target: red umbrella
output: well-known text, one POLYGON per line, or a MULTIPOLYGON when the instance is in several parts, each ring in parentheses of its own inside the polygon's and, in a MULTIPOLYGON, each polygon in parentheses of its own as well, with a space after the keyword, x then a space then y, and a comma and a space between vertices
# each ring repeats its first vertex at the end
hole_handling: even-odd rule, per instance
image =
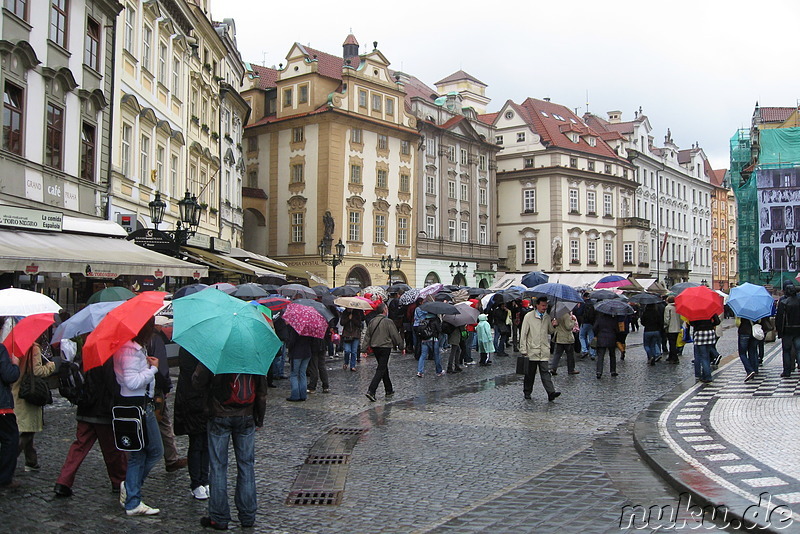
POLYGON ((277 313, 285 309, 290 302, 288 298, 276 295, 272 295, 267 297, 261 298, 256 300, 256 302, 270 309, 273 313, 277 313))
POLYGON ((142 293, 118 306, 107 314, 94 330, 88 335, 83 350, 83 361, 84 371, 101 366, 125 343, 135 337, 141 329, 164 305, 163 298, 170 294, 163 292, 150 291, 142 293))
POLYGON ((30 349, 33 344, 55 321, 55 315, 52 313, 43 313, 26 316, 15 325, 3 343, 10 355, 14 355, 21 357, 30 349))
POLYGON ((723 301, 720 295, 704 286, 686 288, 680 294, 675 297, 675 304, 677 313, 683 316, 689 321, 708 320, 714 316, 723 314, 723 301))
POLYGON ((290 302, 282 316, 287 325, 294 329, 299 335, 308 336, 323 339, 328 328, 328 323, 320 313, 312 307, 290 302))

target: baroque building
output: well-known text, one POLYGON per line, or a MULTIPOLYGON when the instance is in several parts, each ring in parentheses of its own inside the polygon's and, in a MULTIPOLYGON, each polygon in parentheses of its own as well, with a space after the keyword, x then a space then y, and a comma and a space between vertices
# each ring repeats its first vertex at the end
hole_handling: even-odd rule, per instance
POLYGON ((407 109, 403 77, 389 70, 389 62, 373 42, 373 49, 359 55, 359 44, 351 34, 344 42, 341 58, 297 43, 293 44, 284 63, 273 69, 251 65, 242 95, 253 111, 245 131, 246 181, 245 194, 245 246, 252 251, 279 259, 288 265, 323 277, 329 284, 365 286, 386 283, 389 275, 381 270, 380 257, 389 255, 403 259, 399 269, 393 269, 392 281, 415 283, 414 242, 417 230, 414 196, 419 139, 417 120, 407 109), (345 256, 335 280, 331 267, 320 262, 320 244, 325 253, 334 252, 333 244, 340 240, 345 246, 345 256))
POLYGON ((723 291, 729 291, 737 282, 737 239, 736 224, 737 214, 735 197, 729 185, 730 181, 727 169, 712 171, 711 182, 713 186, 711 207, 712 255, 712 281, 711 288, 723 291))

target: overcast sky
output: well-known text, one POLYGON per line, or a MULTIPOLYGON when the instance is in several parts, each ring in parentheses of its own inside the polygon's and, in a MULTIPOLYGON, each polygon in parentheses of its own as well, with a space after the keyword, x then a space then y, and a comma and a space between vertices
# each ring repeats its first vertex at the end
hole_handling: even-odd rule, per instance
POLYGON ((341 57, 341 46, 351 28, 364 53, 374 40, 393 68, 412 74, 435 89, 434 83, 461 68, 488 85, 486 93, 492 100, 487 111, 497 111, 507 99, 520 103, 527 97, 547 98, 583 113, 588 110, 605 118, 608 110, 622 110, 624 120, 631 120, 640 106, 650 120, 657 145, 662 145, 668 127, 680 149, 699 142, 715 168, 729 168, 729 140, 739 127, 748 127, 756 100, 763 106, 796 106, 800 98, 800 71, 795 67, 800 47, 795 28, 800 20, 800 3, 796 0, 675 0, 668 2, 637 0, 487 1, 470 0, 446 2, 403 0, 396 2, 335 3, 317 0, 286 4, 253 0, 210 0, 213 19, 235 18, 239 48, 245 61, 272 66, 284 63, 292 43, 298 42, 341 57))

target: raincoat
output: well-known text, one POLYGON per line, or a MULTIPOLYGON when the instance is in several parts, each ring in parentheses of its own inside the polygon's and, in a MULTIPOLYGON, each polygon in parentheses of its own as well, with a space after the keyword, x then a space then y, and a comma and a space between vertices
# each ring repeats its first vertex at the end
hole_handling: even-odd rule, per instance
POLYGON ((496 351, 493 341, 492 330, 488 322, 488 318, 486 314, 480 314, 478 317, 478 321, 476 329, 476 333, 478 337, 478 348, 479 352, 488 354, 496 351))

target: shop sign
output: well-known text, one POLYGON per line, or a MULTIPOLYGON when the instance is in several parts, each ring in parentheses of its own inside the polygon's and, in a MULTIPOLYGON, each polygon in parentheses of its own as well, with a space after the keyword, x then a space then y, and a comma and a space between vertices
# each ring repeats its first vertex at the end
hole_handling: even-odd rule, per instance
POLYGON ((51 212, 0 205, 0 226, 8 226, 31 230, 35 230, 62 231, 63 219, 63 213, 51 212))
POLYGON ((133 240, 135 244, 144 248, 156 251, 156 252, 172 254, 178 252, 178 246, 168 234, 155 229, 142 228, 129 234, 127 240, 133 240))
POLYGON ((94 271, 90 264, 87 264, 84 273, 87 278, 94 278, 113 279, 117 278, 120 274, 114 272, 108 271, 94 271))
POLYGON ((231 244, 229 240, 225 240, 214 237, 212 238, 213 250, 215 252, 220 252, 228 254, 231 252, 231 244))
POLYGON ((195 280, 199 280, 201 278, 201 274, 199 271, 195 271, 192 276, 195 280))
POLYGON ((211 236, 203 234, 197 233, 187 239, 186 245, 207 250, 211 250, 211 236))
POLYGON ((39 269, 39 266, 33 263, 25 267, 25 272, 28 274, 34 274, 38 273, 39 269))

